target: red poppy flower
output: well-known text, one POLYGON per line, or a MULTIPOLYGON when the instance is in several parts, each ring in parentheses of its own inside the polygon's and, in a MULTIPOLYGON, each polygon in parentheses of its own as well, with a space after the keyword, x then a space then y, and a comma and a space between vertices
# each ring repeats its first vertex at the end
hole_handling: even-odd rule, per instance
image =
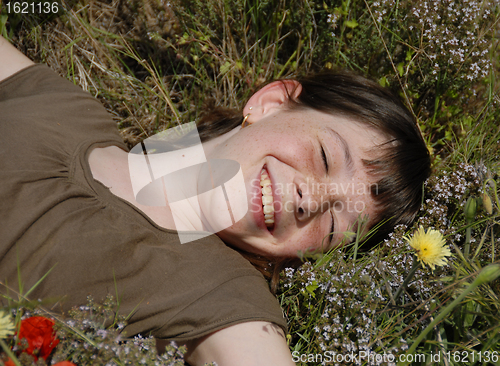
MULTIPOLYGON (((52 366, 78 366, 73 363, 69 361, 63 361, 55 364, 52 366)), ((9 358, 4 364, 4 366, 15 366, 15 363, 9 358)))
POLYGON ((20 339, 25 338, 28 343, 28 348, 23 351, 33 356, 37 361, 39 357, 42 357, 45 361, 59 342, 53 329, 54 321, 45 317, 35 316, 22 320, 18 336, 20 339))

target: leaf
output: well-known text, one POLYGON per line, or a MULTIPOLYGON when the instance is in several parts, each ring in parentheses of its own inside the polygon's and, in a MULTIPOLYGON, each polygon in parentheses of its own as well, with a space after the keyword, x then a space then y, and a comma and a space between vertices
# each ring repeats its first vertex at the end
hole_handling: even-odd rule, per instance
POLYGON ((344 24, 347 27, 353 29, 357 27, 359 25, 357 21, 355 20, 347 20, 349 21, 345 21, 344 24))
POLYGON ((232 65, 229 61, 226 61, 220 68, 220 74, 223 75, 225 74, 231 69, 232 65))
POLYGON ((311 295, 314 297, 315 297, 315 290, 319 287, 317 281, 313 281, 310 285, 306 286, 306 291, 311 295))
POLYGON ((182 37, 179 39, 178 43, 179 45, 183 45, 187 43, 190 37, 188 33, 184 33, 182 37))
POLYGON ((477 315, 476 315, 480 309, 480 305, 473 300, 469 300, 466 304, 464 308, 463 327, 467 328, 471 327, 473 325, 477 315))
POLYGON ((0 35, 7 39, 9 38, 7 33, 6 24, 8 20, 8 15, 4 14, 0 14, 0 35))
POLYGON ((403 63, 399 63, 397 66, 397 71, 398 69, 399 76, 403 76, 404 72, 404 65, 403 63))
POLYGON ((410 51, 409 49, 406 53, 406 57, 405 60, 407 61, 411 61, 412 57, 415 52, 414 51, 410 49, 410 51))
POLYGON ((341 8, 343 7, 337 7, 333 9, 335 14, 347 16, 348 14, 348 12, 343 9, 341 8))
POLYGON ((384 76, 378 80, 379 84, 383 87, 386 87, 390 85, 390 84, 386 76, 384 76))

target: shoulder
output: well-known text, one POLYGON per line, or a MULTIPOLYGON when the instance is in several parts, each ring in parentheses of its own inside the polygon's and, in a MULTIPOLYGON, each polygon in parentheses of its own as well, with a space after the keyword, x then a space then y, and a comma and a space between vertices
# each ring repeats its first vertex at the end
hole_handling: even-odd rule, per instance
POLYGON ((6 79, 27 67, 28 67, 34 63, 24 55, 8 42, 5 38, 0 35, 0 82, 6 79))

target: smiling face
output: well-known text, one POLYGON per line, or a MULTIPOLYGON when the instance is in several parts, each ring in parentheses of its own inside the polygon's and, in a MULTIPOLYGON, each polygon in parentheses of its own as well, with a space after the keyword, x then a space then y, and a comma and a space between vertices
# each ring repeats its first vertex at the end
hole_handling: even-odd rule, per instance
POLYGON ((286 92, 284 98, 279 98, 279 85, 271 85, 261 93, 274 93, 270 97, 250 100, 245 110, 250 112, 249 121, 250 125, 234 133, 210 153, 210 158, 229 158, 240 163, 245 179, 249 209, 244 218, 228 228, 216 234, 224 241, 248 252, 279 257, 294 257, 307 250, 325 250, 341 243, 345 232, 353 230, 360 216, 368 215, 371 223, 375 216, 375 204, 370 192, 373 183, 366 173, 361 160, 368 158, 367 151, 386 140, 383 136, 364 125, 348 119, 308 109, 286 109, 286 92), (252 102, 258 104, 249 109, 252 102))

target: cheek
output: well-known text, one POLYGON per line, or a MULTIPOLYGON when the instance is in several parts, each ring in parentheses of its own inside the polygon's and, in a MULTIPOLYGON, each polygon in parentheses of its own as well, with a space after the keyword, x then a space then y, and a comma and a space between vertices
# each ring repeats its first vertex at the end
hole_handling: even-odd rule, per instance
POLYGON ((329 237, 325 238, 325 234, 327 229, 317 226, 313 227, 305 228, 298 229, 297 235, 296 235, 288 240, 284 247, 289 248, 289 255, 297 255, 298 252, 305 252, 309 250, 315 251, 324 247, 328 247, 329 241, 332 239, 329 237))
POLYGON ((352 206, 352 210, 355 214, 365 216, 363 215, 368 215, 372 218, 374 214, 375 203, 369 191, 369 186, 370 185, 366 184, 366 190, 365 194, 355 196, 353 201, 351 205, 352 206))

